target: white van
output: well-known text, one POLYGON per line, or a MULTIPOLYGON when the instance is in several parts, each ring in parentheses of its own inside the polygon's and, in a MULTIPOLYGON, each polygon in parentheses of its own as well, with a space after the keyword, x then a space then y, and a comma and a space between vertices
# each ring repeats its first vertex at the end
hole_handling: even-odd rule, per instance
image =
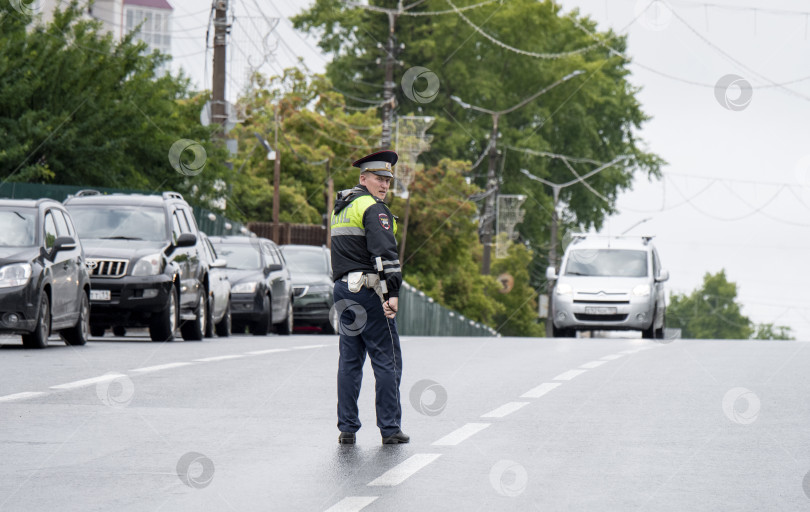
POLYGON ((664 333, 666 300, 663 283, 669 278, 668 271, 662 269, 657 251, 651 242, 651 236, 613 237, 590 235, 575 235, 573 240, 566 249, 558 275, 553 267, 549 267, 546 274, 548 279, 555 282, 552 294, 550 315, 554 337, 574 337, 577 330, 641 330, 644 338, 663 338, 664 333))

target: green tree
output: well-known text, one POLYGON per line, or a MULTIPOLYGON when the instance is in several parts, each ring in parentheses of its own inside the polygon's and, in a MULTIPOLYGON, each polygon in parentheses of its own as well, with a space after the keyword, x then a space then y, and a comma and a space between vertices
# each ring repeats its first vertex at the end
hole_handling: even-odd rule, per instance
POLYGON ((740 305, 736 302, 737 292, 736 284, 727 280, 724 269, 715 274, 706 273, 701 287, 687 295, 671 294, 667 312, 667 327, 680 328, 683 338, 709 339, 748 339, 754 332, 751 321, 741 313, 740 305))
POLYGON ((752 336, 753 339, 769 340, 795 340, 791 333, 792 329, 787 326, 776 326, 772 323, 764 323, 756 325, 756 331, 752 336))
POLYGON ((545 336, 544 325, 537 322, 537 294, 530 284, 529 273, 527 262, 531 260, 532 255, 531 251, 521 244, 510 244, 506 258, 495 259, 492 267, 493 275, 508 275, 511 279, 513 284, 511 289, 501 289, 499 294, 495 296, 499 303, 504 306, 504 311, 495 317, 495 324, 501 334, 509 336, 545 336))
MULTIPOLYGON (((636 133, 647 118, 636 98, 638 89, 629 82, 628 61, 609 52, 595 38, 620 52, 626 51, 626 38, 611 32, 598 32, 594 22, 576 12, 562 14, 560 5, 550 0, 518 0, 488 3, 457 14, 446 0, 431 0, 415 3, 409 14, 428 14, 423 16, 399 15, 396 22, 396 43, 405 47, 397 57, 405 63, 395 69, 396 100, 402 111, 418 110, 420 114, 434 116, 432 150, 420 157, 429 167, 444 158, 476 162, 488 147, 492 118, 463 106, 452 97, 496 111, 507 109, 577 69, 585 72, 499 119, 500 179, 502 193, 527 193, 526 216, 519 229, 523 239, 532 243, 534 262, 531 269, 534 285, 540 284, 547 261, 550 216, 552 202, 548 188, 523 176, 521 168, 556 183, 567 182, 595 167, 595 163, 571 162, 574 172, 560 159, 542 157, 507 148, 525 148, 608 162, 623 154, 630 158, 588 179, 590 187, 574 186, 563 189, 560 199, 565 209, 562 229, 600 227, 606 215, 614 211, 617 194, 630 187, 634 172, 655 178, 663 160, 645 150, 636 133), (418 65, 434 72, 441 86, 434 100, 419 104, 406 96, 405 88, 426 89, 426 77, 412 84, 402 82, 407 70, 418 65), (490 40, 470 25, 475 25, 499 43, 490 40), (529 57, 525 52, 533 52, 550 58, 529 57), (524 51, 524 55, 508 49, 506 45, 524 51)), ((382 101, 383 70, 377 59, 386 57, 378 45, 388 42, 388 14, 374 11, 372 7, 397 8, 395 0, 371 0, 369 9, 339 0, 319 0, 293 20, 296 27, 319 34, 321 48, 334 56, 326 71, 336 88, 344 93, 352 106, 382 101)), ((484 158, 478 167, 465 172, 483 187, 488 159, 484 158)), ((480 4, 478 0, 452 2, 457 6, 480 4)))
MULTIPOLYGON (((218 197, 217 186, 226 175, 225 150, 211 143, 211 131, 201 126, 198 119, 205 97, 190 93, 188 79, 163 72, 161 67, 169 57, 157 53, 145 54, 146 46, 127 35, 119 43, 103 32, 99 22, 87 19, 75 0, 63 10, 56 10, 51 23, 28 25, 34 20, 14 10, 8 2, 0 4, 0 136, 3 142, 0 152, 0 180, 114 187, 160 191, 173 188, 198 200, 218 197), (179 138, 195 141, 200 159, 190 173, 175 172, 169 160, 170 149, 179 138)), ((179 156, 186 164, 196 156, 186 150, 179 156)))
POLYGON ((235 173, 231 181, 233 188, 229 203, 229 214, 240 220, 272 221, 273 176, 274 162, 266 158, 267 151, 260 142, 258 135, 274 145, 277 117, 279 135, 277 151, 281 154, 280 183, 280 221, 287 222, 321 224, 326 213, 326 186, 329 176, 333 178, 335 191, 354 186, 358 181, 357 169, 352 170, 350 163, 372 151, 370 141, 378 137, 380 128, 374 110, 346 113, 344 97, 334 91, 326 78, 319 75, 309 75, 296 68, 289 68, 281 76, 267 77, 254 75, 249 91, 238 101, 247 119, 232 131, 239 142, 239 153, 234 162, 235 173))

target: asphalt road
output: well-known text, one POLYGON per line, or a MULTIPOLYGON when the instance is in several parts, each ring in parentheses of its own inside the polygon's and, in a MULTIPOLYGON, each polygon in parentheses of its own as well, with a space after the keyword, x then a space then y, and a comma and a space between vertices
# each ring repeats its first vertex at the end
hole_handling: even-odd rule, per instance
POLYGON ((413 438, 410 445, 382 446, 374 418, 373 375, 368 363, 360 406, 363 426, 354 447, 337 445, 336 396, 337 336, 241 336, 225 339, 157 344, 138 337, 106 338, 78 348, 55 343, 43 351, 23 350, 17 338, 0 338, 0 511, 214 511, 323 510, 406 511, 439 510, 675 510, 810 510, 810 351, 806 342, 708 341, 677 340, 666 344, 628 339, 403 338, 403 429, 413 438))

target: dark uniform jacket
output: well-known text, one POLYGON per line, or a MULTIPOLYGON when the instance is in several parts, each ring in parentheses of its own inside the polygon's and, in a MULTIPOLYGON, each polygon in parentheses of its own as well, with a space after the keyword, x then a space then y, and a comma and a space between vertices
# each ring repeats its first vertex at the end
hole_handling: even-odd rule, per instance
POLYGON ((397 227, 395 218, 383 201, 371 195, 366 187, 360 185, 339 192, 331 218, 331 259, 333 271, 332 280, 336 281, 350 272, 359 271, 376 274, 375 258, 381 256, 388 290, 391 297, 397 297, 402 280, 401 266, 399 262, 395 235, 397 227))

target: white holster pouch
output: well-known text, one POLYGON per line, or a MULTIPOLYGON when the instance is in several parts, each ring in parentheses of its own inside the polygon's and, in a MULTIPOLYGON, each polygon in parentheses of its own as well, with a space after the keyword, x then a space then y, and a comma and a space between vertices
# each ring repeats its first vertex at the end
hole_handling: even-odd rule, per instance
POLYGON ((349 291, 353 293, 358 293, 365 283, 365 274, 362 272, 351 272, 347 274, 347 283, 349 291))
POLYGON ((366 284, 369 288, 374 290, 380 298, 383 303, 384 301, 384 295, 382 291, 382 288, 380 284, 380 280, 379 275, 375 274, 366 274, 366 284))

